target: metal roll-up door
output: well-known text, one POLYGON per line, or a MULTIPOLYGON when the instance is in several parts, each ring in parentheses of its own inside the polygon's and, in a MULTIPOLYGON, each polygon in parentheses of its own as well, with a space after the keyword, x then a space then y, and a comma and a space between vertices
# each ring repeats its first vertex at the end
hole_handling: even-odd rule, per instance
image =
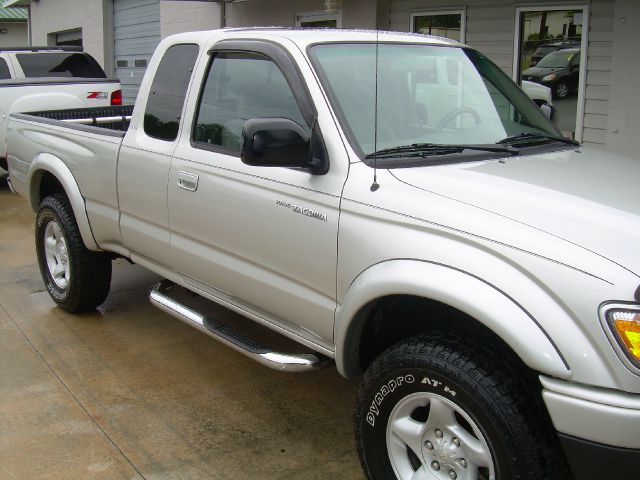
POLYGON ((147 66, 154 51, 160 40, 160 5, 159 0, 114 0, 114 33, 115 67, 116 75, 121 81, 123 93, 123 103, 128 104, 134 103, 147 66))

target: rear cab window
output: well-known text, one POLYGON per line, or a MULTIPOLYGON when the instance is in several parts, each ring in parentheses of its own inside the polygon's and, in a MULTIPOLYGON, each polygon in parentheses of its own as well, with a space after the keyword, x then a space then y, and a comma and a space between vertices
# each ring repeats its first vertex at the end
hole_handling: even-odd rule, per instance
POLYGON ((49 52, 38 52, 36 53, 22 53, 16 54, 16 59, 21 67, 26 78, 53 77, 105 78, 106 74, 97 62, 89 55, 85 53, 49 52))
POLYGON ((11 79, 11 76, 9 68, 7 62, 2 58, 0 58, 0 80, 4 80, 11 79))
POLYGON ((144 131, 150 137, 166 141, 173 141, 177 138, 180 119, 193 70, 199 53, 199 47, 195 44, 177 44, 168 48, 159 64, 148 96, 144 118, 144 131))

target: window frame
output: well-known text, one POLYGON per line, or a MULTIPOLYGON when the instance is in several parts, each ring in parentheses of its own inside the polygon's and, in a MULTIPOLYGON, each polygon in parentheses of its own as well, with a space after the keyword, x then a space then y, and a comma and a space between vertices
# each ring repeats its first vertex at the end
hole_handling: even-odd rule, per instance
POLYGON ((192 148, 214 152, 240 158, 240 152, 218 145, 195 141, 195 131, 197 127, 197 121, 207 81, 216 57, 219 53, 247 53, 264 56, 279 68, 291 90, 301 112, 306 124, 301 126, 311 135, 318 115, 303 76, 297 64, 289 52, 276 43, 264 40, 223 40, 208 51, 209 58, 208 63, 202 78, 193 115, 191 119, 191 126, 189 136, 189 141, 192 148))
POLYGON ((336 20, 336 28, 338 29, 342 28, 342 13, 339 9, 338 11, 316 11, 296 13, 295 18, 295 26, 302 28, 315 28, 313 27, 303 27, 302 23, 310 21, 325 21, 336 20))
POLYGON ((457 14, 461 16, 460 25, 460 43, 466 43, 466 8, 458 8, 460 9, 434 10, 421 10, 410 13, 410 22, 409 31, 413 33, 419 33, 415 31, 415 20, 417 17, 432 16, 453 15, 457 14))
POLYGON ((572 4, 562 3, 555 5, 541 5, 524 7, 516 6, 515 11, 515 19, 512 68, 512 78, 517 84, 521 84, 520 65, 520 53, 521 43, 520 34, 524 24, 522 21, 522 14, 527 12, 569 10, 582 10, 582 27, 580 47, 581 54, 586 60, 580 62, 576 115, 575 130, 575 140, 583 144, 585 127, 586 93, 587 82, 586 82, 589 51, 589 40, 591 12, 589 1, 583 3, 572 4))

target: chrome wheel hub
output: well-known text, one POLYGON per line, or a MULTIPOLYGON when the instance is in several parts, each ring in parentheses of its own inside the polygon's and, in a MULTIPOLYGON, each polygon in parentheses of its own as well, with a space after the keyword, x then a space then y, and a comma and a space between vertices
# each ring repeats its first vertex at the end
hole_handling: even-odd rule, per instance
POLYGON ((46 263, 50 276, 57 287, 62 290, 66 290, 69 284, 70 274, 70 269, 66 239, 65 238, 60 227, 56 221, 51 221, 46 225, 44 235, 44 250, 46 263))
POLYGON ((399 402, 391 413, 387 427, 387 447, 391 463, 398 480, 462 480, 495 479, 495 468, 489 447, 477 424, 457 404, 442 396, 427 392, 418 392, 405 397, 399 402))

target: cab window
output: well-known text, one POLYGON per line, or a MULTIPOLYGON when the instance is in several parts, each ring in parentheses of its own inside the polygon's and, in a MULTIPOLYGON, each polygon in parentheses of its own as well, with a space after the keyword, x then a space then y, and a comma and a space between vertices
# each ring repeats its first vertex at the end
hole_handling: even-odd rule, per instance
POLYGON ((11 77, 8 65, 4 59, 0 58, 0 80, 6 80, 11 78, 11 77))
POLYGON ((198 53, 198 46, 194 44, 178 44, 170 47, 165 53, 157 69, 151 88, 147 102, 144 119, 144 131, 148 136, 165 141, 174 141, 178 133, 180 117, 184 104, 189 83, 198 53))
POLYGON ((222 149, 234 154, 239 153, 241 148, 242 130, 247 120, 257 118, 288 118, 301 125, 305 125, 304 118, 291 89, 279 67, 269 58, 260 54, 245 52, 222 52, 216 54, 211 63, 200 98, 193 134, 193 141, 196 147, 222 149))

